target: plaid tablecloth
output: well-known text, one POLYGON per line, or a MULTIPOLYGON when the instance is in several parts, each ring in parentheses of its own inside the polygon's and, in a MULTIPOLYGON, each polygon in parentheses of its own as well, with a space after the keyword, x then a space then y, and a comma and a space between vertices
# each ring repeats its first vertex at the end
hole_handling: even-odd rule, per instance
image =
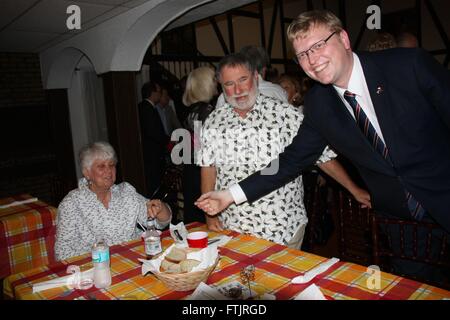
MULTIPOLYGON (((56 227, 56 215, 57 209, 41 201, 29 203, 1 209, 0 210, 0 279, 12 274, 24 271, 55 262, 54 257, 54 242, 56 227)), ((21 195, 8 198, 1 199, 0 204, 5 204, 26 199, 33 198, 29 195, 21 195)))
MULTIPOLYGON (((255 279, 252 283, 252 289, 259 294, 268 293, 275 295, 278 300, 290 300, 312 283, 316 284, 328 299, 437 299, 450 298, 450 292, 442 289, 382 272, 380 289, 368 290, 366 283, 370 274, 366 272, 366 267, 340 261, 327 271, 306 284, 290 284, 291 279, 313 268, 327 259, 319 256, 292 249, 247 235, 227 231, 223 233, 234 237, 227 245, 220 248, 221 261, 206 282, 213 287, 240 280, 239 274, 243 267, 253 264, 256 268, 255 279)), ((61 263, 57 263, 10 276, 4 280, 4 292, 7 297, 19 299, 183 299, 190 295, 193 291, 181 292, 171 291, 153 275, 141 276, 141 263, 136 259, 144 257, 144 250, 142 241, 135 240, 124 244, 111 247, 112 285, 105 289, 71 290, 67 287, 54 288, 33 294, 31 284, 66 275, 67 264, 77 264, 83 271, 92 267, 90 253, 61 263)), ((195 223, 188 226, 192 230, 205 230, 205 225, 195 223)), ((163 247, 167 248, 173 241, 164 232, 163 247)), ((210 231, 209 236, 213 237, 217 234, 210 231)))

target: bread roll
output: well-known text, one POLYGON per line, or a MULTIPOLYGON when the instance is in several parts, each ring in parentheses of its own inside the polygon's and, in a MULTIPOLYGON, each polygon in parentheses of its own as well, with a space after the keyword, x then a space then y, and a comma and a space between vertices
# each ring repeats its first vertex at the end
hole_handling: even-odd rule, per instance
POLYGON ((181 269, 180 264, 174 263, 165 259, 161 262, 160 270, 161 272, 174 273, 180 273, 181 271, 181 269))
POLYGON ((187 258, 187 254, 185 250, 180 248, 174 247, 173 247, 171 251, 165 256, 165 259, 171 262, 175 263, 179 263, 187 258))
POLYGON ((180 265, 181 272, 185 272, 187 273, 192 271, 192 269, 200 264, 200 261, 192 259, 186 259, 182 261, 181 261, 179 265, 180 265))

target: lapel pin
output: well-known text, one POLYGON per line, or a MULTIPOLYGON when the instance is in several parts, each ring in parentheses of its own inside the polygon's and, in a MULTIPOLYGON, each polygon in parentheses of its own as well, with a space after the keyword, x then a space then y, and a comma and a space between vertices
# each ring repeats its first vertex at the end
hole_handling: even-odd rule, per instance
POLYGON ((377 94, 381 94, 384 90, 383 90, 382 86, 378 86, 376 92, 377 94))

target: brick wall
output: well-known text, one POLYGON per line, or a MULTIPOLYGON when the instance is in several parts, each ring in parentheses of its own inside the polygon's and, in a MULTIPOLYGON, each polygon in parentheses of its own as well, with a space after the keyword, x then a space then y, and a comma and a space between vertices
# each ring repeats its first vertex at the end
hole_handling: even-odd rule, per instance
POLYGON ((0 52, 0 144, 1 148, 0 155, 0 198, 23 193, 28 193, 56 206, 61 197, 58 192, 59 178, 57 174, 56 156, 54 150, 48 103, 42 86, 39 55, 34 53, 8 53, 0 52))
POLYGON ((44 90, 42 85, 40 67, 39 55, 35 53, 10 53, 0 52, 0 107, 24 106, 37 105, 41 105, 46 103, 44 90))

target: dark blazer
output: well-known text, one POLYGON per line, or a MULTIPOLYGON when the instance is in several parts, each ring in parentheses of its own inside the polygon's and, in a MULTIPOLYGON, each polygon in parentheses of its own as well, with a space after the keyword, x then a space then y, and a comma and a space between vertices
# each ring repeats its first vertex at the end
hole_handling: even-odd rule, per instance
POLYGON ((263 176, 257 173, 239 183, 250 202, 278 188, 299 174, 301 170, 315 162, 327 144, 346 157, 356 166, 369 189, 375 211, 386 213, 404 218, 410 218, 405 197, 405 189, 409 191, 441 226, 450 231, 450 72, 439 64, 422 49, 402 49, 398 48, 371 53, 358 53, 376 114, 393 163, 393 167, 376 152, 361 131, 338 95, 333 86, 319 84, 310 90, 305 99, 305 119, 292 143, 280 156, 279 172, 271 176, 263 176))
POLYGON ((157 110, 153 107, 151 103, 145 100, 138 105, 142 144, 147 184, 147 192, 151 195, 156 188, 160 185, 162 176, 164 172, 164 157, 169 138, 165 133, 161 119, 157 110))

